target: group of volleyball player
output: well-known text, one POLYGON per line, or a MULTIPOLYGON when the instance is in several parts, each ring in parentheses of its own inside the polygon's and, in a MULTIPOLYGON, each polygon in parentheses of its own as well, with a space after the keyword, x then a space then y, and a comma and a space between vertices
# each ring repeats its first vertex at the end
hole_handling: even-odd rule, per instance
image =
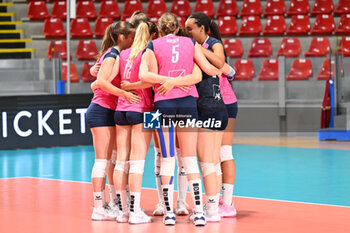
POLYGON ((163 216, 164 225, 175 225, 177 215, 189 215, 186 200, 187 189, 189 188, 194 206, 190 218, 196 226, 203 226, 208 222, 219 222, 221 217, 235 217, 236 211, 232 199, 236 169, 232 153, 232 145, 235 120, 237 113, 237 101, 229 81, 235 77, 235 71, 227 64, 221 37, 216 23, 203 13, 194 13, 186 20, 186 29, 180 25, 175 15, 170 13, 163 14, 158 21, 158 25, 150 21, 144 13, 136 11, 128 22, 116 22, 107 27, 96 64, 90 69, 91 74, 98 77, 91 85, 94 95, 86 115, 88 124, 91 129, 95 154, 95 161, 92 171, 92 181, 94 201, 92 220, 113 220, 135 224, 152 222, 152 217, 147 215, 140 206, 143 171, 147 152, 153 135, 155 155, 155 173, 159 202, 153 213, 156 216, 163 216), (155 129, 145 129, 143 113, 153 111, 162 119, 167 116, 172 124, 155 129), (173 206, 175 159, 178 165, 178 195, 175 212, 173 206), (204 124, 199 127, 190 124, 185 127, 173 122, 184 121, 204 121, 217 120, 220 124, 204 124), (106 202, 105 193, 106 178, 108 179, 109 203, 106 202), (202 201, 202 186, 200 171, 202 175, 206 198, 202 201), (211 37, 207 36, 210 30, 211 37))

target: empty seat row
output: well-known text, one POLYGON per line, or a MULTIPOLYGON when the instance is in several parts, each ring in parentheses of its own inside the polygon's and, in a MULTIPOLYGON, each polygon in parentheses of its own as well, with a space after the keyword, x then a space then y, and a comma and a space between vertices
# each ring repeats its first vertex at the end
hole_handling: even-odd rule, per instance
MULTIPOLYGON (((96 77, 92 76, 90 73, 90 67, 94 65, 96 63, 92 62, 84 62, 82 66, 81 75, 81 80, 84 82, 92 82, 96 80, 96 77)), ((70 65, 70 80, 72 83, 76 83, 80 82, 79 76, 75 65, 71 60, 70 65)), ((61 81, 62 79, 65 83, 67 80, 67 62, 62 62, 61 77, 61 81)))
MULTIPOLYGON (((311 35, 325 35, 332 34, 334 30, 336 34, 350 34, 350 14, 346 14, 342 15, 337 28, 335 26, 334 17, 330 14, 323 14, 321 15, 317 15, 313 28, 311 29, 310 21, 308 15, 296 15, 292 16, 290 24, 287 30, 284 16, 278 15, 268 16, 265 27, 263 31, 263 35, 284 35, 285 33, 288 35, 306 35, 310 32, 311 35)), ((241 26, 238 35, 243 36, 249 36, 260 35, 262 31, 261 21, 259 16, 246 16, 242 18, 241 26)), ((235 36, 238 30, 235 16, 223 16, 218 18, 218 26, 222 36, 235 36)))
MULTIPOLYGON (((330 43, 328 37, 314 37, 311 41, 308 50, 304 54, 304 56, 309 57, 323 57, 328 55, 330 51, 330 43)), ((255 38, 252 42, 249 50, 248 57, 267 57, 271 56, 272 52, 271 42, 270 42, 269 38, 255 38)), ((280 47, 277 53, 277 56, 293 57, 297 57, 301 54, 301 49, 300 42, 298 38, 283 38, 281 42, 280 47)), ((224 46, 227 56, 233 58, 238 58, 243 56, 243 49, 242 44, 240 39, 228 39, 224 40, 224 46)), ((350 37, 343 37, 340 43, 339 48, 339 52, 345 56, 350 56, 350 37)))
MULTIPOLYGON (((96 57, 98 53, 98 50, 96 44, 94 40, 79 40, 77 46, 76 50, 76 54, 75 54, 78 60, 96 60, 96 57)), ((49 47, 48 50, 48 57, 51 61, 54 52, 58 52, 60 55, 61 59, 66 60, 67 58, 67 45, 65 40, 59 40, 55 41, 50 41, 49 47)))
MULTIPOLYGON (((313 73, 311 62, 309 59, 303 59, 302 58, 293 60, 291 67, 287 76, 286 77, 287 80, 292 81, 307 80, 312 77, 313 73)), ((234 69, 236 70, 236 74, 235 81, 251 81, 255 74, 254 66, 253 65, 253 61, 249 59, 237 59, 234 64, 234 69)), ((267 59, 263 61, 258 78, 259 81, 274 81, 278 80, 278 59, 272 58, 274 59, 267 59)), ((317 76, 317 80, 326 80, 331 77, 334 77, 334 69, 335 65, 333 60, 325 59, 320 72, 317 76), (329 68, 332 67, 332 70, 329 68)))
MULTIPOLYGON (((36 1, 34 2, 30 2, 27 11, 27 15, 30 20, 43 20, 50 17, 46 5, 45 1, 36 1)), ((93 1, 81 1, 77 3, 76 14, 76 18, 86 18, 94 20, 98 17, 96 11, 93 1)), ((99 10, 99 16, 104 17, 116 19, 120 19, 120 13, 117 2, 112 0, 102 1, 99 10)), ((53 3, 52 11, 51 14, 52 18, 66 19, 67 14, 66 10, 66 1, 59 1, 53 3)))
MULTIPOLYGON (((43 33, 46 38, 62 38, 66 37, 66 32, 63 24, 61 19, 57 18, 49 18, 44 21, 43 33)), ((91 38, 93 35, 88 19, 84 18, 79 18, 71 20, 71 34, 72 38, 91 38)), ((95 23, 94 34, 97 39, 103 37, 105 30, 109 25, 113 23, 113 18, 98 18, 95 23)))
MULTIPOLYGON (((28 18, 32 20, 41 20, 50 17, 44 0, 30 2, 28 8, 28 18)), ((88 0, 78 1, 76 13, 78 17, 93 19, 97 19, 97 13, 93 2, 88 0)), ((121 15, 117 2, 112 0, 101 1, 100 11, 99 13, 100 17, 110 17, 120 19, 121 15)), ((247 16, 258 16, 262 14, 262 9, 260 0, 244 0, 241 11, 240 17, 247 16)), ((238 16, 238 10, 236 0, 220 0, 216 16, 238 16)), ((263 14, 264 16, 273 15, 283 15, 286 13, 284 0, 267 0, 266 6, 263 14)), ((164 0, 148 0, 147 13, 149 17, 158 17, 168 11, 164 0)), ((309 10, 309 5, 308 0, 291 0, 287 15, 293 15, 308 14, 309 10)), ((310 15, 323 14, 331 14, 334 8, 332 0, 316 0, 310 15)), ((190 5, 188 0, 183 0, 179 1, 173 1, 170 12, 182 17, 188 17, 191 13, 190 5)), ((212 0, 197 0, 195 5, 194 12, 203 12, 212 18, 216 15, 212 0)), ((123 19, 130 17, 134 11, 138 10, 143 11, 142 4, 139 0, 129 0, 124 2, 123 19)), ((59 1, 53 3, 52 17, 61 17, 65 18, 65 1, 59 1)), ((334 12, 337 14, 343 14, 350 13, 350 1, 346 0, 340 0, 338 6, 334 12)))

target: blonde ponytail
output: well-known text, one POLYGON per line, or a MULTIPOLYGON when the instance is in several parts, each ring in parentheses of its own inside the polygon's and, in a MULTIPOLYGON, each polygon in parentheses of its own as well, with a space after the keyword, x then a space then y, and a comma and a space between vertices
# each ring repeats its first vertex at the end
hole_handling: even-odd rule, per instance
POLYGON ((133 43, 131 49, 130 55, 129 56, 129 60, 132 61, 133 61, 142 50, 145 49, 150 39, 150 37, 149 28, 147 24, 143 22, 141 22, 137 28, 133 43))

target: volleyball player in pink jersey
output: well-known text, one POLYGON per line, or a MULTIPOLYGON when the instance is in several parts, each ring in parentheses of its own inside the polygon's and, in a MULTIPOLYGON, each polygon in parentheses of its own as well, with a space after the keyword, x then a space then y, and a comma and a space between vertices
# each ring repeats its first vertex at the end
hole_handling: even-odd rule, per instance
MULTIPOLYGON (((140 72, 140 80, 146 82, 155 83, 155 94, 154 105, 156 112, 155 117, 161 117, 161 122, 166 119, 165 116, 169 116, 168 121, 182 122, 195 121, 198 117, 196 102, 198 95, 194 83, 183 83, 183 85, 191 85, 191 88, 187 93, 178 88, 174 88, 162 95, 159 92, 161 80, 150 76, 151 72, 161 75, 169 76, 174 78, 164 82, 171 83, 179 79, 185 80, 181 76, 187 75, 191 72, 195 60, 200 67, 213 75, 217 75, 221 73, 206 60, 201 51, 199 45, 189 38, 174 35, 179 29, 179 23, 174 15, 170 13, 166 13, 161 16, 158 24, 162 37, 149 43, 145 52, 142 57, 140 72)), ((163 200, 166 207, 166 214, 163 220, 165 225, 175 225, 175 215, 173 211, 173 178, 175 166, 175 130, 179 143, 182 157, 182 161, 188 178, 191 194, 195 207, 195 214, 193 219, 195 225, 205 225, 206 222, 203 211, 201 192, 201 184, 196 155, 196 148, 192 146, 197 144, 197 131, 195 127, 182 128, 177 125, 175 129, 173 122, 166 126, 162 125, 157 130, 161 148, 162 156, 160 166, 161 183, 163 200)))
MULTIPOLYGON (((117 101, 117 97, 110 94, 98 88, 94 91, 94 96, 88 108, 86 116, 88 125, 91 129, 93 137, 93 141, 95 152, 95 162, 92 171, 92 182, 94 193, 94 207, 92 215, 92 220, 111 220, 116 218, 116 213, 105 203, 104 192, 106 172, 108 166, 108 162, 111 157, 114 144, 115 134, 114 121, 113 116, 117 101)), ((120 50, 131 46, 133 34, 133 29, 131 24, 123 22, 111 24, 106 30, 98 60, 101 65, 97 79, 97 84, 104 87, 104 83, 108 83, 113 86, 120 82, 120 78, 118 75, 118 66, 115 65, 120 50)), ((139 99, 131 93, 127 94, 128 98, 134 98, 137 100, 139 99)), ((128 93, 122 90, 120 93, 128 93)))
MULTIPOLYGON (((226 58, 224 49, 222 43, 220 33, 216 24, 208 16, 200 12, 192 14, 186 22, 186 26, 193 38, 203 46, 203 51, 207 59, 218 68, 221 68, 227 75, 222 75, 219 81, 220 87, 220 92, 227 110, 228 116, 228 122, 224 132, 220 132, 215 143, 215 157, 210 161, 214 162, 216 174, 214 172, 214 168, 208 178, 204 178, 204 183, 206 188, 207 200, 207 212, 208 221, 219 221, 221 216, 225 216, 224 212, 228 215, 228 211, 231 207, 235 212, 234 206, 232 204, 232 191, 229 195, 230 184, 225 183, 227 180, 227 175, 235 171, 235 167, 232 164, 232 142, 234 117, 235 119, 237 111, 237 105, 233 103, 237 102, 237 101, 231 86, 227 79, 228 75, 231 79, 235 74, 234 69, 225 63, 226 58), (225 178, 224 185, 225 200, 231 200, 227 206, 219 208, 219 197, 221 189, 221 174, 222 176, 220 160, 224 162, 225 173, 224 176, 225 178), (209 37, 208 32, 209 28, 213 37, 209 37), (231 150, 231 158, 228 157, 229 150, 231 150), (210 195, 215 194, 215 187, 217 192, 216 197, 210 195), (217 187, 214 186, 214 181, 216 175, 216 183, 217 187), (231 147, 226 146, 229 140, 231 147), (221 146, 223 142, 225 142, 225 146, 221 146), (212 201, 208 204, 208 200, 216 200, 212 201), (229 167, 226 165, 229 163, 229 167)), ((210 139, 211 135, 209 134, 200 134, 199 137, 203 136, 203 140, 199 140, 199 144, 203 142, 206 145, 215 139, 210 139)), ((210 155, 210 151, 207 149, 199 153, 201 161, 201 156, 205 161, 210 155)), ((204 147, 199 145, 199 149, 204 147)))
MULTIPOLYGON (((146 215, 140 206, 142 179, 146 154, 152 137, 152 130, 143 130, 143 112, 153 110, 153 94, 149 84, 147 88, 133 90, 142 100, 138 103, 131 103, 122 97, 118 98, 118 103, 114 118, 115 120, 117 132, 117 164, 115 170, 115 183, 117 194, 121 199, 120 210, 117 217, 118 222, 128 222, 133 224, 146 223, 151 222, 152 218, 146 215), (126 184, 129 183, 130 195, 130 204, 128 209, 126 201, 126 184), (129 172, 126 171, 127 165, 129 162, 129 172), (127 177, 127 172, 130 175, 127 177)), ((154 23, 148 22, 141 22, 137 29, 132 47, 123 51, 120 56, 120 73, 123 81, 134 83, 139 81, 139 69, 143 50, 145 49, 153 33, 157 33, 157 27, 154 23)))

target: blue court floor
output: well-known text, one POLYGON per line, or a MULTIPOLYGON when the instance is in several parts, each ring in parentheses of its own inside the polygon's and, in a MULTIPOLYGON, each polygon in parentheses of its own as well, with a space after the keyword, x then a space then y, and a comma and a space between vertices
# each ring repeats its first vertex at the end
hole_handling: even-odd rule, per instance
MULTIPOLYGON (((346 150, 326 149, 316 149, 270 146, 244 145, 234 145, 233 150, 237 168, 237 174, 234 192, 234 196, 240 196, 302 202, 346 206, 350 207, 350 151, 346 150)), ((90 182, 90 176, 94 158, 93 146, 78 146, 76 147, 45 148, 18 150, 0 150, 0 178, 30 177, 85 182, 90 182)), ((155 188, 153 146, 151 146, 146 157, 145 173, 143 181, 143 188, 155 188)))

